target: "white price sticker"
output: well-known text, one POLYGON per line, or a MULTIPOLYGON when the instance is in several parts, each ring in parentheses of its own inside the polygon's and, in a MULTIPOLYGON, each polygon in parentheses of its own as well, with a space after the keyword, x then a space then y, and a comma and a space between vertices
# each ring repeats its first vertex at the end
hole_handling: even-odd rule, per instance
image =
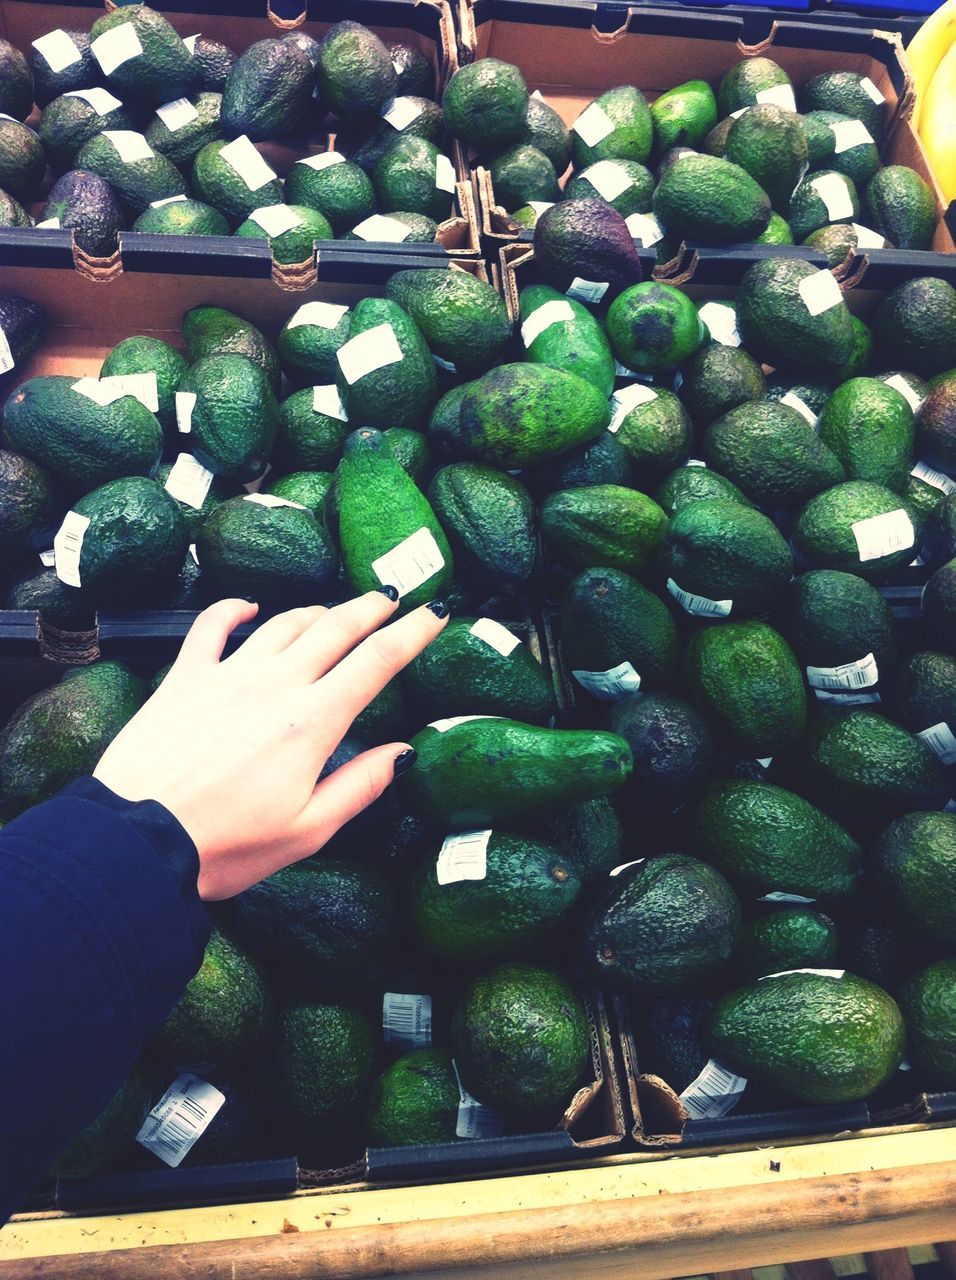
POLYGON ((77 97, 82 99, 100 116, 106 115, 122 106, 122 101, 103 88, 88 88, 68 92, 63 96, 77 97))
POLYGON ((834 277, 828 270, 822 269, 798 282, 798 291, 811 316, 815 316, 821 314, 843 302, 843 296, 839 286, 834 277))
POLYGON ((35 224, 35 229, 60 229, 61 227, 60 219, 57 217, 52 217, 35 224))
POLYGON ((886 101, 884 94, 880 91, 869 77, 862 77, 860 81, 860 86, 867 95, 875 104, 880 105, 886 101))
POLYGON ((705 617, 727 617, 732 610, 733 600, 713 600, 684 590, 671 578, 667 579, 667 588, 670 593, 690 615, 705 617))
POLYGON ((460 1098, 456 1126, 456 1137, 466 1139, 488 1138, 501 1136, 504 1130, 503 1118, 491 1109, 478 1102, 462 1085, 457 1066, 453 1059, 453 1065, 458 1085, 460 1098))
POLYGON ((131 59, 142 55, 143 49, 138 35, 131 21, 114 27, 90 42, 90 50, 105 76, 109 76, 117 69, 131 59))
POLYGON ((651 402, 659 397, 655 389, 643 383, 637 382, 619 389, 610 398, 611 419, 607 430, 616 435, 625 419, 633 409, 642 404, 651 402))
POLYGON ((353 229, 353 234, 368 242, 373 241, 399 243, 405 241, 411 233, 411 229, 399 220, 386 215, 372 214, 353 229))
POLYGON ((791 970, 779 972, 764 976, 758 979, 760 981, 797 974, 807 974, 826 977, 836 979, 841 979, 844 977, 846 970, 825 969, 815 968, 799 968, 791 970))
POLYGON ((71 510, 67 512, 54 539, 55 562, 57 577, 66 585, 77 588, 82 587, 79 568, 81 552, 85 534, 90 524, 90 518, 71 510))
POLYGON ((463 716, 447 718, 432 722, 427 727, 432 728, 439 732, 446 732, 462 724, 477 720, 501 718, 496 716, 486 715, 468 715, 463 716))
POLYGON ((1 326, 0 328, 0 374, 7 373, 15 367, 15 361, 10 347, 8 338, 1 326))
POLYGON ((835 691, 853 691, 873 686, 878 682, 879 674, 875 655, 871 652, 859 660, 832 667, 822 667, 807 665, 806 670, 808 682, 811 688, 835 691))
POLYGON ((640 690, 641 678, 629 661, 625 661, 615 667, 602 672, 582 670, 573 670, 572 675, 586 692, 599 700, 613 701, 640 690))
POLYGON ((173 195, 150 203, 150 208, 159 208, 173 203, 186 202, 188 197, 184 194, 173 195))
POLYGON ((758 104, 770 104, 792 112, 796 112, 796 103, 793 88, 788 84, 779 84, 756 91, 756 99, 758 104))
POLYGON ((872 144, 874 140, 864 124, 858 120, 844 120, 830 125, 835 141, 834 152, 840 154, 856 146, 872 144))
POLYGON ((696 1079, 679 1096, 692 1120, 718 1119, 728 1114, 739 1101, 746 1089, 747 1079, 725 1067, 712 1058, 706 1064, 696 1079))
POLYGON ((918 461, 911 469, 910 474, 920 480, 936 488, 946 495, 956 492, 956 482, 942 472, 930 467, 922 461, 918 461))
POLYGON ((832 222, 853 217, 853 204, 846 181, 841 177, 833 173, 823 175, 812 180, 810 185, 814 192, 826 207, 828 219, 832 222))
POLYGON ((54 567, 56 555, 54 548, 51 548, 38 554, 42 565, 46 568, 54 567))
POLYGON ((624 167, 612 160, 601 160, 589 167, 582 175, 605 201, 611 202, 634 184, 624 167))
POLYGON ((853 221, 850 225, 856 237, 857 248, 883 248, 886 243, 885 238, 869 228, 853 221))
POLYGON ((636 240, 642 248, 649 248, 656 244, 663 239, 664 232, 657 219, 653 214, 633 213, 624 220, 632 238, 636 240))
POLYGON ((310 510, 304 504, 275 495, 259 492, 245 494, 243 500, 269 508, 292 508, 305 511, 310 510))
POLYGON ((440 154, 436 157, 435 168, 435 188, 449 193, 454 193, 456 186, 456 177, 454 167, 447 156, 440 154))
POLYGON ((947 722, 942 721, 916 734, 937 756, 943 764, 950 765, 956 762, 956 738, 951 731, 947 722))
POLYGON ((150 1111, 135 1140, 172 1168, 177 1168, 208 1127, 225 1102, 225 1095, 214 1086, 189 1072, 185 1072, 179 1075, 154 1108, 150 1111))
POLYGON ((922 403, 923 399, 901 374, 895 374, 886 379, 886 385, 890 386, 899 392, 906 399, 915 414, 922 403))
POLYGON ((599 303, 609 288, 609 283, 594 281, 579 277, 575 277, 566 291, 566 296, 581 302, 599 303))
POLYGON ((554 324, 573 321, 576 315, 567 300, 552 300, 536 308, 521 325, 521 338, 525 348, 529 349, 537 337, 554 324))
POLYGON ((445 561, 431 530, 424 526, 389 551, 372 562, 371 568, 383 585, 393 585, 401 598, 424 584, 444 567, 445 561))
POLYGON ((373 372, 403 360, 403 353, 391 324, 385 322, 352 338, 341 347, 336 354, 338 363, 347 382, 351 386, 373 372))
POLYGON ((196 47, 196 42, 199 37, 199 33, 186 37, 185 37, 183 41, 190 53, 195 57, 196 47))
POLYGON ((487 848, 493 832, 489 829, 458 833, 445 838, 439 852, 436 864, 436 876, 438 884, 442 886, 467 880, 480 881, 487 877, 487 848))
POLYGON ((277 237, 294 228, 302 225, 301 217, 287 205, 281 204, 272 206, 267 206, 253 211, 249 216, 269 237, 277 237))
POLYGON ((756 763, 765 770, 769 768, 773 760, 773 756, 767 756, 769 757, 756 758, 756 763))
POLYGON ((577 119, 571 127, 587 146, 595 146, 615 131, 615 126, 612 120, 597 102, 592 102, 577 119))
POLYGON ((247 136, 243 135, 220 148, 219 156, 242 180, 250 191, 256 191, 276 179, 276 174, 260 154, 247 136))
POLYGON ((385 1043, 396 1043, 410 1049, 430 1047, 432 1042, 432 997, 426 994, 412 994, 385 992, 383 998, 382 1028, 385 1043))
POLYGON ((842 707, 881 702, 881 695, 877 692, 842 692, 820 689, 814 689, 815 698, 820 702, 836 704, 842 707))
POLYGON ((346 158, 344 154, 337 152, 326 152, 305 157, 296 161, 296 164, 303 165, 317 171, 321 171, 328 167, 346 162, 346 158))
POLYGON ((404 130, 422 114, 423 107, 410 97, 405 96, 390 98, 384 105, 381 112, 381 118, 398 131, 404 130))
POLYGON ((554 207, 554 202, 532 201, 528 201, 528 207, 532 209, 539 219, 548 209, 554 207))
POLYGON ((646 862, 646 858, 641 858, 626 862, 615 867, 608 873, 609 877, 616 877, 631 866, 640 865, 646 862))
POLYGON ((197 547, 195 543, 189 544, 189 554, 193 561, 198 567, 199 561, 197 547))
POLYGON ((916 533, 909 515, 903 508, 853 522, 851 527, 857 546, 861 563, 879 559, 913 547, 916 540, 916 533))
POLYGON ((739 347, 742 341, 737 325, 736 310, 731 306, 716 302, 708 302, 699 308, 699 316, 707 326, 712 339, 724 345, 739 347))
POLYGON ((107 406, 124 397, 127 393, 115 385, 109 385, 111 380, 99 381, 96 377, 86 376, 71 385, 71 390, 81 395, 102 407, 107 406))
POLYGON ((780 903, 798 905, 812 905, 816 900, 815 898, 779 891, 775 891, 764 895, 757 900, 761 902, 780 903))
POLYGON ((132 130, 105 130, 102 136, 107 137, 124 163, 136 163, 153 158, 155 154, 143 135, 132 130))
POLYGON ((178 432, 185 434, 192 432, 192 415, 197 399, 197 393, 176 391, 175 396, 175 408, 178 432))
POLYGON ((507 657, 521 644, 521 640, 500 623, 490 618, 479 618, 469 630, 469 634, 474 635, 497 651, 500 655, 507 657))
POLYGON ((64 29, 57 29, 33 41, 31 46, 44 58, 53 73, 61 72, 66 68, 82 60, 82 54, 69 34, 64 29))
POLYGON ((337 327, 349 309, 346 305, 334 304, 318 301, 314 301, 301 305, 289 320, 286 327, 290 330, 305 325, 314 325, 330 331, 337 327))
POLYGON ((793 391, 789 391, 780 399, 780 403, 788 406, 800 414, 815 431, 818 426, 819 418, 800 396, 793 391))
POLYGON ((183 453, 178 456, 170 471, 164 487, 171 497, 198 510, 202 507, 207 496, 213 479, 213 473, 202 466, 193 455, 183 453))
POLYGON ((157 376, 154 370, 140 373, 123 375, 110 375, 100 378, 99 386, 116 392, 115 398, 130 396, 136 399, 154 414, 159 412, 159 406, 157 376))
POLYGON ((155 113, 170 133, 177 132, 198 117, 199 113, 186 96, 171 101, 157 108, 155 113))
POLYGON ((313 411, 343 422, 348 422, 348 416, 336 384, 327 384, 313 386, 313 411))

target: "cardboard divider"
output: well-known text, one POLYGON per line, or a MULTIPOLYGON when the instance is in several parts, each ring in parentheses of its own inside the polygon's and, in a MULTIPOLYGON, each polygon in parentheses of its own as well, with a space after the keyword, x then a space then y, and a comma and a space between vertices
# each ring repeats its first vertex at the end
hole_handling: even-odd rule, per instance
MULTIPOLYGON (((365 23, 385 41, 401 41, 415 46, 429 59, 435 71, 437 100, 458 65, 458 45, 449 0, 308 0, 308 8, 290 26, 267 7, 265 0, 219 0, 206 6, 162 5, 162 13, 183 37, 199 33, 221 41, 239 53, 257 40, 277 36, 280 30, 298 29, 318 39, 336 22, 347 18, 365 23)), ((55 28, 88 30, 99 14, 89 3, 0 0, 0 35, 28 53, 33 39, 55 28)), ((481 251, 472 177, 457 144, 448 148, 457 179, 451 215, 439 225, 433 251, 451 256, 475 256, 481 251)), ((285 177, 295 160, 334 148, 335 135, 322 128, 304 127, 291 137, 254 144, 280 177, 285 177)), ((77 270, 111 280, 127 267, 127 253, 141 233, 121 233, 118 264, 111 258, 108 270, 75 249, 77 270)), ((37 232, 28 229, 25 233, 36 254, 73 244, 70 232, 37 232)), ((0 266, 25 245, 22 236, 12 236, 12 229, 0 227, 0 266)), ((433 246, 398 245, 382 242, 368 247, 378 253, 410 253, 433 246)), ((203 237, 174 237, 179 243, 177 255, 202 252, 203 237)), ((281 287, 299 288, 296 275, 277 263, 275 277, 281 287)), ((315 243, 319 253, 352 242, 320 241, 315 243)), ((241 241, 228 237, 233 252, 241 257, 241 241)), ((38 214, 45 196, 27 207, 30 213, 38 214)), ((39 118, 36 108, 28 123, 35 125, 39 118)), ((268 241, 261 241, 271 259, 268 241)))

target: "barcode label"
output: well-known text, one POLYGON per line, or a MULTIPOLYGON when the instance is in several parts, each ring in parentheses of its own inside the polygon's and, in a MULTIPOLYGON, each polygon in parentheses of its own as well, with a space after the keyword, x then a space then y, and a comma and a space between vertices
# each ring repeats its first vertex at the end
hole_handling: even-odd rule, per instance
POLYGON ((732 307, 718 302, 708 302, 699 308, 699 316, 706 324, 713 340, 723 344, 739 347, 742 340, 737 325, 736 310, 732 307))
POLYGON ((63 96, 73 96, 81 98, 89 104, 98 115, 103 116, 122 106, 122 101, 103 88, 91 88, 69 91, 63 96))
POLYGON ((159 208, 174 203, 187 201, 187 196, 184 194, 178 194, 173 196, 167 197, 150 203, 150 208, 159 208))
POLYGON ((800 905, 809 905, 814 903, 816 899, 795 894, 779 891, 775 891, 758 898, 759 902, 780 903, 786 903, 800 905))
POLYGON ((811 316, 819 315, 840 304, 843 298, 840 288, 832 274, 828 270, 822 269, 798 282, 798 290, 811 316))
POLYGON ((881 694, 875 691, 841 692, 819 689, 813 689, 814 694, 817 701, 825 703, 830 703, 844 707, 858 705, 881 703, 881 694))
POLYGON ((862 77, 860 81, 860 86, 875 104, 880 105, 886 101, 885 97, 869 77, 862 77))
POLYGON ((391 324, 386 322, 350 339, 337 351, 337 361, 348 384, 353 385, 367 375, 380 369, 402 361, 403 353, 391 324))
POLYGON ((581 277, 575 277, 565 292, 567 296, 577 301, 595 303, 600 302, 609 288, 609 283, 589 280, 581 277))
POLYGON ((497 1113, 479 1102, 462 1085, 457 1065, 453 1059, 453 1065, 459 1090, 460 1097, 456 1128, 456 1137, 467 1139, 485 1138, 501 1136, 504 1130, 503 1118, 497 1113))
POLYGON ((757 91, 756 96, 757 103, 775 105, 791 112, 796 112, 796 103, 793 88, 788 84, 781 84, 765 88, 757 91))
POLYGON ((569 302, 562 300, 552 300, 535 309, 521 325, 521 337, 526 350, 530 347, 538 336, 553 325, 559 323, 574 321, 574 312, 569 302))
POLYGON ((143 135, 137 132, 129 130, 105 130, 102 135, 109 140, 124 163, 135 163, 153 158, 155 154, 143 135))
POLYGON ((850 525, 858 547, 859 559, 863 563, 884 557, 913 547, 916 539, 915 531, 909 514, 903 508, 857 521, 850 525))
POLYGON ((316 171, 321 171, 330 166, 345 162, 346 158, 344 154, 337 152, 326 152, 305 157, 296 161, 297 164, 304 165, 316 171))
POLYGON ((582 670, 573 670, 572 675, 583 688, 594 697, 601 700, 612 701, 636 692, 640 689, 641 679, 630 662, 626 661, 615 667, 602 672, 582 670))
POLYGON ((956 738, 951 731, 947 722, 942 721, 916 734, 937 756, 946 765, 956 763, 956 738))
POLYGON ((140 373, 123 375, 110 375, 99 378, 99 385, 117 393, 115 397, 130 396, 136 399, 153 413, 157 413, 159 409, 157 376, 154 370, 140 373))
POLYGON ((733 600, 713 600, 684 590, 671 578, 667 579, 667 588, 671 595, 679 602, 686 612, 695 616, 710 617, 725 617, 729 615, 733 604, 733 600))
POLYGON ((611 160, 601 160, 590 167, 584 175, 589 183, 605 201, 611 202, 633 185, 630 177, 625 169, 620 165, 611 160))
POLYGON ((54 567, 56 556, 55 550, 52 548, 39 553, 39 558, 42 565, 46 568, 54 567))
POLYGON ((346 305, 334 304, 318 301, 314 301, 301 305, 287 323, 286 328, 290 330, 307 324, 331 330, 337 327, 348 310, 346 305))
POLYGON ((598 103, 593 102, 585 109, 572 126, 572 130, 577 133, 584 143, 589 146, 595 146, 615 131, 615 126, 612 120, 598 103))
POLYGON ((881 248, 885 246, 886 242, 884 237, 873 230, 853 221, 851 226, 856 236, 857 248, 881 248))
POLYGON ((841 154, 847 150, 860 145, 872 144, 874 140, 865 125, 860 120, 845 120, 829 124, 835 140, 834 150, 836 154, 841 154))
POLYGON ((93 376, 86 376, 71 385, 71 390, 102 407, 107 406, 121 398, 127 393, 113 385, 103 382, 93 376))
POLYGON ((827 977, 835 979, 842 979, 845 974, 846 970, 825 969, 815 968, 798 968, 788 971, 782 971, 761 977, 757 981, 763 981, 772 978, 787 976, 794 974, 807 974, 827 977))
POLYGON ((663 239, 664 231, 654 214, 634 213, 625 218, 625 222, 631 237, 637 241, 642 248, 649 248, 656 244, 663 239))
POLYGON ((67 512, 54 540, 55 565, 58 578, 66 585, 78 588, 82 587, 79 568, 81 551, 85 535, 90 523, 90 518, 71 510, 67 512))
MULTIPOLYGON (((825 205, 830 222, 853 216, 853 205, 846 182, 836 174, 827 174, 814 179, 810 184, 815 193, 825 205)), ((832 275, 827 273, 833 281, 832 275)))
POLYGON ((201 508, 208 494, 213 478, 213 473, 205 468, 191 454, 181 454, 174 463, 164 486, 166 491, 175 499, 198 510, 201 508))
POLYGON ((692 1120, 717 1119, 728 1114, 742 1097, 747 1084, 747 1079, 722 1066, 713 1057, 706 1064, 696 1079, 679 1096, 692 1120))
POLYGON ((393 98, 387 101, 381 111, 381 118, 388 122, 395 130, 400 131, 405 129, 421 115, 423 108, 410 97, 403 96, 393 98))
POLYGON ((247 136, 243 135, 221 148, 218 156, 235 171, 250 191, 257 191, 276 178, 276 174, 260 154, 247 136))
POLYGON ((487 871, 487 849, 492 833, 491 829, 465 832, 446 837, 439 852, 436 864, 437 883, 442 886, 466 880, 480 881, 485 879, 487 871))
POLYGON ((446 732, 459 725, 475 720, 501 718, 496 716, 484 715, 468 715, 463 716, 447 718, 432 722, 427 726, 434 729, 439 732, 446 732))
POLYGON ((393 585, 401 598, 425 583, 445 566, 445 561, 431 530, 423 526, 389 551, 371 563, 371 568, 383 585, 393 585))
POLYGON ((0 374, 8 372, 15 367, 15 363, 7 335, 0 326, 0 374))
POLYGON ((182 434, 186 434, 192 432, 192 414, 196 403, 197 393, 177 391, 175 395, 175 408, 178 432, 182 434))
POLYGON ((348 422, 348 417, 336 384, 313 386, 313 411, 343 422, 348 422))
POLYGON ((833 667, 822 667, 807 665, 806 670, 808 682, 811 688, 829 690, 856 690, 870 687, 878 683, 879 675, 875 656, 871 651, 861 659, 833 667))
POLYGON ((502 656, 507 657, 521 644, 521 640, 500 623, 490 618, 480 618, 471 627, 469 633, 488 644, 502 656))
POLYGON ((143 50, 137 32, 130 21, 115 27, 93 40, 90 45, 91 52, 98 63, 104 75, 109 76, 119 67, 129 60, 142 54, 143 50))
POLYGON ((440 154, 436 157, 435 168, 435 188, 452 194, 455 190, 456 182, 456 175, 450 160, 444 154, 440 154))
POLYGON ((136 1136, 136 1140, 170 1167, 177 1168, 208 1127, 225 1102, 225 1095, 212 1085, 189 1072, 180 1074, 149 1114, 136 1136))
POLYGON ((410 228, 397 219, 379 214, 373 214, 364 220, 353 229, 353 233, 361 239, 368 242, 375 241, 399 243, 407 239, 411 232, 410 228))
POLYGON ((788 391, 785 395, 781 397, 780 402, 792 408, 803 416, 806 421, 812 428, 817 429, 819 418, 800 396, 792 391, 788 391))
POLYGON ((432 1042, 432 997, 425 994, 409 994, 386 992, 383 997, 383 1009, 382 1018, 383 1036, 386 1043, 396 1043, 412 1048, 430 1047, 432 1042))
POLYGON ((249 216, 269 237, 276 237, 294 228, 302 225, 300 216, 293 211, 289 206, 281 204, 263 207, 253 211, 249 216))
POLYGON ((82 60, 82 54, 68 33, 62 29, 57 29, 33 41, 32 46, 44 59, 53 72, 57 73, 82 60))
POLYGON ((948 495, 956 491, 956 482, 948 476, 919 460, 911 469, 910 474, 948 495))
POLYGON ((270 508, 288 507, 303 510, 309 509, 303 504, 275 495, 258 492, 246 494, 243 500, 270 508))
POLYGON ((907 400, 912 410, 916 412, 922 403, 923 398, 907 381, 901 374, 895 374, 886 379, 886 385, 893 387, 907 400))
POLYGON ((608 427, 609 431, 616 434, 619 430, 625 419, 633 409, 642 404, 650 402, 657 398, 657 391, 644 383, 636 382, 620 389, 613 394, 610 401, 611 419, 608 427))
POLYGON ((155 113, 170 133, 176 132, 192 121, 198 118, 199 113, 187 97, 180 97, 157 108, 155 113))

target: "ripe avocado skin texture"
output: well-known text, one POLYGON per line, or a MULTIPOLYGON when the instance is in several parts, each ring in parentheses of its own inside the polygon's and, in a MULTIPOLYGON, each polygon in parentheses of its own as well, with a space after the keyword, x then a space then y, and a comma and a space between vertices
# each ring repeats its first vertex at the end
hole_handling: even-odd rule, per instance
POLYGON ((571 309, 573 319, 549 326, 526 347, 526 360, 575 374, 594 385, 603 395, 610 396, 614 388, 615 372, 614 358, 607 338, 601 325, 587 308, 547 285, 531 285, 522 290, 519 299, 521 322, 525 321, 541 307, 551 302, 562 302, 571 309))
POLYGON ((919 732, 942 721, 952 724, 956 721, 956 658, 930 649, 909 656, 901 666, 893 692, 894 713, 901 723, 913 732, 919 732))
POLYGON ((903 1058, 905 1030, 900 1009, 888 994, 872 984, 849 973, 838 979, 803 973, 769 977, 725 996, 713 1010, 710 1026, 712 1048, 721 1061, 773 1088, 811 1104, 841 1103, 861 1100, 887 1082, 903 1058))
POLYGON ((197 154, 192 165, 192 183, 194 196, 217 209, 236 227, 258 208, 284 203, 282 187, 278 178, 272 179, 254 191, 250 190, 241 177, 226 160, 220 159, 220 151, 229 144, 226 140, 217 140, 206 144, 197 154))
POLYGON ((800 283, 817 273, 818 269, 808 263, 794 259, 766 259, 748 268, 737 291, 738 326, 746 348, 756 359, 774 366, 819 376, 840 367, 850 356, 854 343, 852 317, 844 301, 816 316, 811 316, 799 292, 800 283))
POLYGON ((378 112, 380 107, 394 94, 397 77, 386 48, 378 36, 360 23, 349 20, 337 23, 326 32, 321 41, 315 75, 322 103, 342 121, 359 122, 371 120, 378 112))
POLYGON ((183 335, 190 362, 194 363, 205 356, 231 354, 243 356, 260 366, 267 377, 274 392, 278 393, 282 376, 275 348, 251 322, 217 306, 201 305, 191 309, 183 316, 183 335))
POLYGON ((613 793, 632 770, 631 748, 619 735, 593 730, 552 730, 497 717, 471 720, 443 731, 428 726, 410 741, 419 754, 416 763, 403 780, 405 800, 411 812, 452 830, 526 820, 531 817, 548 814, 557 804, 566 807, 584 800, 613 793))
POLYGON ((607 797, 598 797, 578 804, 536 824, 536 830, 544 839, 559 849, 570 861, 584 883, 600 880, 624 860, 623 849, 624 836, 621 821, 611 799, 607 797))
POLYGON ((725 159, 744 169, 770 197, 774 211, 785 217, 789 214, 791 195, 806 169, 808 158, 806 136, 798 118, 792 113, 771 104, 757 104, 736 120, 728 132, 725 159))
POLYGON ((586 954, 590 968, 599 979, 609 979, 620 985, 654 991, 666 991, 700 983, 714 974, 729 960, 736 946, 740 927, 740 904, 734 891, 720 873, 697 859, 678 854, 666 854, 626 869, 611 880, 604 898, 594 907, 587 927, 586 954))
POLYGON ((110 184, 125 215, 130 218, 137 218, 156 200, 187 193, 187 185, 184 177, 172 162, 159 152, 154 152, 152 157, 135 163, 128 163, 123 160, 110 140, 102 132, 86 141, 75 156, 74 169, 89 170, 96 173, 110 184))
POLYGON ((896 661, 897 646, 895 624, 888 604, 872 585, 856 575, 833 570, 811 570, 795 578, 788 588, 783 629, 801 663, 824 667, 833 667, 856 661, 873 652, 881 682, 891 673, 896 661))
POLYGON ((279 38, 260 40, 247 47, 230 73, 224 88, 220 118, 222 135, 230 139, 244 134, 254 141, 266 140, 293 131, 310 105, 314 81, 312 65, 307 55, 292 42, 279 38))
POLYGON ((872 855, 878 881, 899 907, 906 922, 938 943, 951 947, 956 923, 956 815, 945 812, 911 812, 895 820, 878 836, 872 855))
POLYGON ((861 561, 857 541, 852 529, 853 523, 881 514, 902 510, 910 516, 918 545, 921 523, 915 511, 906 500, 888 488, 868 481, 847 481, 812 497, 799 514, 793 529, 794 545, 801 557, 815 567, 847 571, 873 581, 879 581, 888 570, 913 560, 916 548, 912 546, 868 561, 861 561))
POLYGON ((611 567, 638 574, 648 567, 660 546, 667 520, 663 512, 650 497, 633 489, 612 485, 596 485, 549 494, 541 508, 541 526, 544 537, 556 558, 570 568, 578 570, 593 566, 611 567))
POLYGON ((912 977, 901 993, 900 1001, 907 1025, 909 1050, 921 1078, 944 1088, 952 1088, 956 1083, 956 959, 942 959, 930 965, 912 977))
POLYGON ((586 143, 578 130, 571 130, 574 166, 580 170, 600 159, 628 159, 643 163, 649 158, 653 143, 653 122, 650 108, 642 93, 631 85, 623 85, 608 90, 594 100, 616 127, 613 131, 595 144, 586 143))
POLYGON ((264 471, 276 439, 278 427, 278 405, 268 380, 260 366, 244 356, 224 354, 206 356, 196 361, 181 378, 179 391, 196 395, 192 413, 190 437, 194 455, 207 468, 229 480, 245 483, 258 478, 264 471))
POLYGON ((641 820, 652 814, 670 813, 696 791, 710 773, 714 760, 714 742, 708 723, 698 710, 682 699, 668 693, 642 692, 615 701, 608 712, 608 727, 622 736, 630 744, 634 759, 634 770, 622 789, 619 801, 620 808, 641 820))
POLYGON ((492 58, 485 58, 459 69, 452 77, 443 95, 442 105, 448 130, 462 142, 486 149, 499 149, 519 140, 526 127, 529 92, 518 67, 492 58))
POLYGON ((101 661, 71 672, 58 684, 36 694, 20 705, 0 730, 0 813, 8 819, 55 794, 67 781, 92 772, 104 750, 146 699, 146 684, 117 661, 101 661))
POLYGON ((75 242, 83 251, 95 257, 109 257, 117 248, 119 231, 123 228, 124 219, 115 196, 109 184, 97 174, 73 169, 59 178, 50 191, 43 209, 43 220, 55 217, 59 219, 61 229, 72 229, 75 242))
POLYGON ((418 326, 432 352, 453 363, 461 375, 469 377, 484 371, 496 361, 511 337, 511 323, 504 302, 488 284, 462 272, 411 269, 394 273, 386 287, 386 296, 404 309, 418 326))
POLYGON ((104 34, 127 23, 132 23, 143 50, 142 55, 128 59, 107 76, 108 85, 119 89, 122 96, 130 96, 145 106, 154 107, 189 94, 195 85, 197 70, 193 56, 181 38, 164 17, 145 5, 136 4, 118 8, 113 12, 97 19, 90 30, 91 45, 104 34))
POLYGON ((949 371, 956 363, 956 291, 948 281, 935 277, 919 277, 906 281, 884 295, 877 307, 873 321, 873 329, 877 347, 886 364, 926 378, 949 371))
POLYGON ((653 211, 670 235, 714 244, 750 241, 765 229, 771 217, 771 204, 767 195, 746 170, 726 159, 704 155, 693 155, 680 158, 670 165, 659 182, 653 198, 653 211))
POLYGON ((832 449, 846 469, 846 479, 868 481, 885 486, 899 492, 903 490, 912 464, 915 435, 914 415, 904 397, 895 389, 875 378, 851 378, 837 388, 824 407, 818 422, 820 440, 832 449))
POLYGON ((538 565, 539 545, 534 505, 527 491, 518 479, 491 467, 466 462, 450 464, 436 473, 427 491, 428 500, 449 541, 459 574, 477 588, 495 593, 519 590, 530 578, 538 565))
POLYGON ((805 967, 827 968, 833 966, 837 958, 838 942, 836 927, 829 917, 807 906, 786 905, 776 908, 769 906, 744 923, 734 961, 735 968, 745 980, 752 980, 769 974, 805 967))
POLYGON ((339 363, 336 381, 352 427, 421 427, 437 399, 437 379, 435 363, 421 331, 406 311, 396 303, 387 298, 365 298, 358 303, 351 314, 349 341, 381 325, 389 325, 402 352, 402 360, 373 370, 349 384, 339 363))
POLYGON ((449 1142, 455 1139, 460 1096, 450 1053, 443 1049, 423 1048, 406 1053, 384 1071, 375 1082, 369 1104, 367 1122, 371 1145, 389 1147, 418 1144, 424 1142, 449 1142))

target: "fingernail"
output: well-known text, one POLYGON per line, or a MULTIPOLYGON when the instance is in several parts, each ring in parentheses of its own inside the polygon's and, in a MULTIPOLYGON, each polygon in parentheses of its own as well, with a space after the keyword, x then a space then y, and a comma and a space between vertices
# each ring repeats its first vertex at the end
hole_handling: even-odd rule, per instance
POLYGON ((417 759, 417 751, 411 747, 396 755, 393 765, 394 777, 400 776, 409 770, 415 763, 417 759))
POLYGON ((437 599, 427 603, 425 607, 433 613, 438 619, 443 619, 449 615, 449 606, 443 599, 437 599))
POLYGON ((379 593, 384 595, 389 601, 396 603, 399 599, 399 592, 395 586, 387 584, 376 589, 379 593))

